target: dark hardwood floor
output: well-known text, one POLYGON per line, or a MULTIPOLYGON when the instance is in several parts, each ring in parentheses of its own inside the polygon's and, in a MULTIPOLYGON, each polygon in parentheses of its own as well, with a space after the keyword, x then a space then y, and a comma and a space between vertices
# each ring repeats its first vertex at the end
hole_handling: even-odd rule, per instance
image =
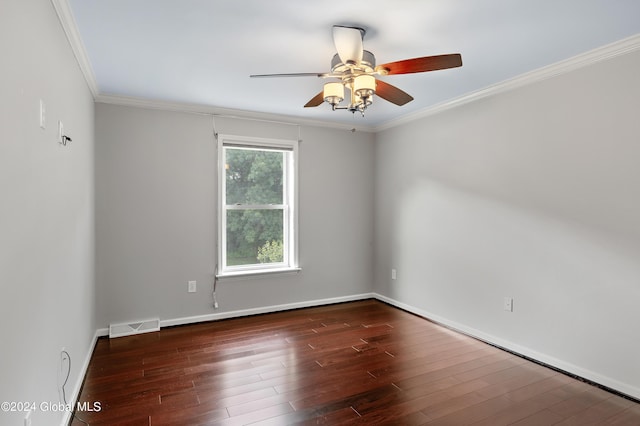
MULTIPOLYGON (((640 425, 640 404, 561 374, 377 301, 362 301, 163 329, 158 332, 114 339, 99 339, 89 366, 79 401, 102 404, 99 412, 78 412, 77 416, 92 425, 283 425, 292 424, 315 425, 387 424, 398 425, 589 425, 640 425)), ((71 425, 84 425, 75 417, 71 425)))

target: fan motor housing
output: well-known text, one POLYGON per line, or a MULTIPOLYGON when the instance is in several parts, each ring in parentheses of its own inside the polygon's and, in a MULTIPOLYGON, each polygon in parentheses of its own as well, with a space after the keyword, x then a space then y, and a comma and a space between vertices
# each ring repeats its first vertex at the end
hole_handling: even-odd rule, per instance
POLYGON ((361 71, 363 73, 370 73, 374 71, 375 65, 375 56, 370 51, 364 50, 360 64, 354 65, 347 65, 343 63, 337 53, 333 56, 331 63, 331 69, 333 73, 340 74, 346 73, 347 74, 351 74, 354 69, 361 71))

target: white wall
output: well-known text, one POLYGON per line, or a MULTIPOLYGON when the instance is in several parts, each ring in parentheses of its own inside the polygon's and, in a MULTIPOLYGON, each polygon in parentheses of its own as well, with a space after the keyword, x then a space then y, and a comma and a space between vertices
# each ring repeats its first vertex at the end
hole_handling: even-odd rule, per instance
POLYGON ((640 340, 638 336, 640 289, 640 119, 640 52, 636 51, 531 85, 449 110, 378 134, 376 144, 376 210, 375 291, 428 316, 640 398, 640 340), (503 311, 504 296, 514 297, 514 312, 503 311), (390 268, 397 268, 397 281, 390 280, 390 268))
MULTIPOLYGON (((89 353, 96 326, 94 320, 94 238, 93 101, 50 0, 3 0, 0 9, 0 125, 1 131, 0 156, 0 335, 3 339, 0 354, 0 401, 29 401, 37 403, 59 403, 58 382, 60 351, 64 346, 72 358, 72 370, 66 389, 69 399, 80 379, 79 372, 89 353), (62 120, 68 135, 74 140, 66 148, 57 143, 57 120, 62 120), (39 127, 39 99, 44 99, 46 107, 46 130, 39 127)), ((39 407, 32 415, 33 425, 59 424, 64 415, 60 412, 42 412, 39 407)), ((0 425, 23 424, 24 413, 0 413, 0 425)))
MULTIPOLYGON (((166 321, 360 294, 370 292, 373 278, 373 178, 374 150, 372 134, 305 126, 300 129, 301 142, 299 152, 300 184, 300 261, 303 271, 297 274, 220 282, 218 286, 219 309, 214 311, 211 290, 216 259, 217 205, 217 163, 212 116, 106 104, 96 104, 96 188, 98 327, 107 327, 109 323, 156 317, 166 321), (188 280, 197 280, 198 293, 187 293, 188 280)), ((298 126, 279 125, 258 121, 217 118, 215 122, 218 133, 298 139, 298 126)))

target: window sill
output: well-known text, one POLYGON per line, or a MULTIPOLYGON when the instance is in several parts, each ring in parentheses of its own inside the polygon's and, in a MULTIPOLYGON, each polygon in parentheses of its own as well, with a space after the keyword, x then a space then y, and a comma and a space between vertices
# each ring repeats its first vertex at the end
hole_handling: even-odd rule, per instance
POLYGON ((293 267, 291 268, 279 268, 275 269, 250 271, 248 270, 242 271, 221 273, 216 275, 216 279, 220 280, 235 279, 241 279, 258 278, 262 276, 272 275, 289 274, 296 274, 303 269, 299 267, 293 267))

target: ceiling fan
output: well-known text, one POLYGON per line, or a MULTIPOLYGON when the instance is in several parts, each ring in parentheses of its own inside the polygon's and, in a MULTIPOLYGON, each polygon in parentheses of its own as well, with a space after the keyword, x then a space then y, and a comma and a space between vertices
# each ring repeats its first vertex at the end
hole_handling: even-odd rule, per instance
POLYGON ((304 107, 317 107, 325 101, 330 104, 333 110, 347 110, 353 113, 360 111, 363 116, 366 108, 372 104, 373 96, 376 95, 394 104, 401 106, 413 100, 412 96, 398 88, 374 77, 378 75, 382 76, 425 72, 458 67, 462 66, 461 54, 449 54, 416 58, 376 65, 373 53, 363 49, 363 39, 366 32, 363 28, 349 26, 333 25, 333 39, 337 52, 333 57, 331 63, 331 71, 327 73, 295 73, 250 75, 251 78, 278 77, 298 77, 313 76, 321 78, 334 78, 338 80, 326 83, 323 90, 311 99, 304 107), (350 92, 350 97, 347 105, 339 105, 345 98, 345 86, 350 92))

